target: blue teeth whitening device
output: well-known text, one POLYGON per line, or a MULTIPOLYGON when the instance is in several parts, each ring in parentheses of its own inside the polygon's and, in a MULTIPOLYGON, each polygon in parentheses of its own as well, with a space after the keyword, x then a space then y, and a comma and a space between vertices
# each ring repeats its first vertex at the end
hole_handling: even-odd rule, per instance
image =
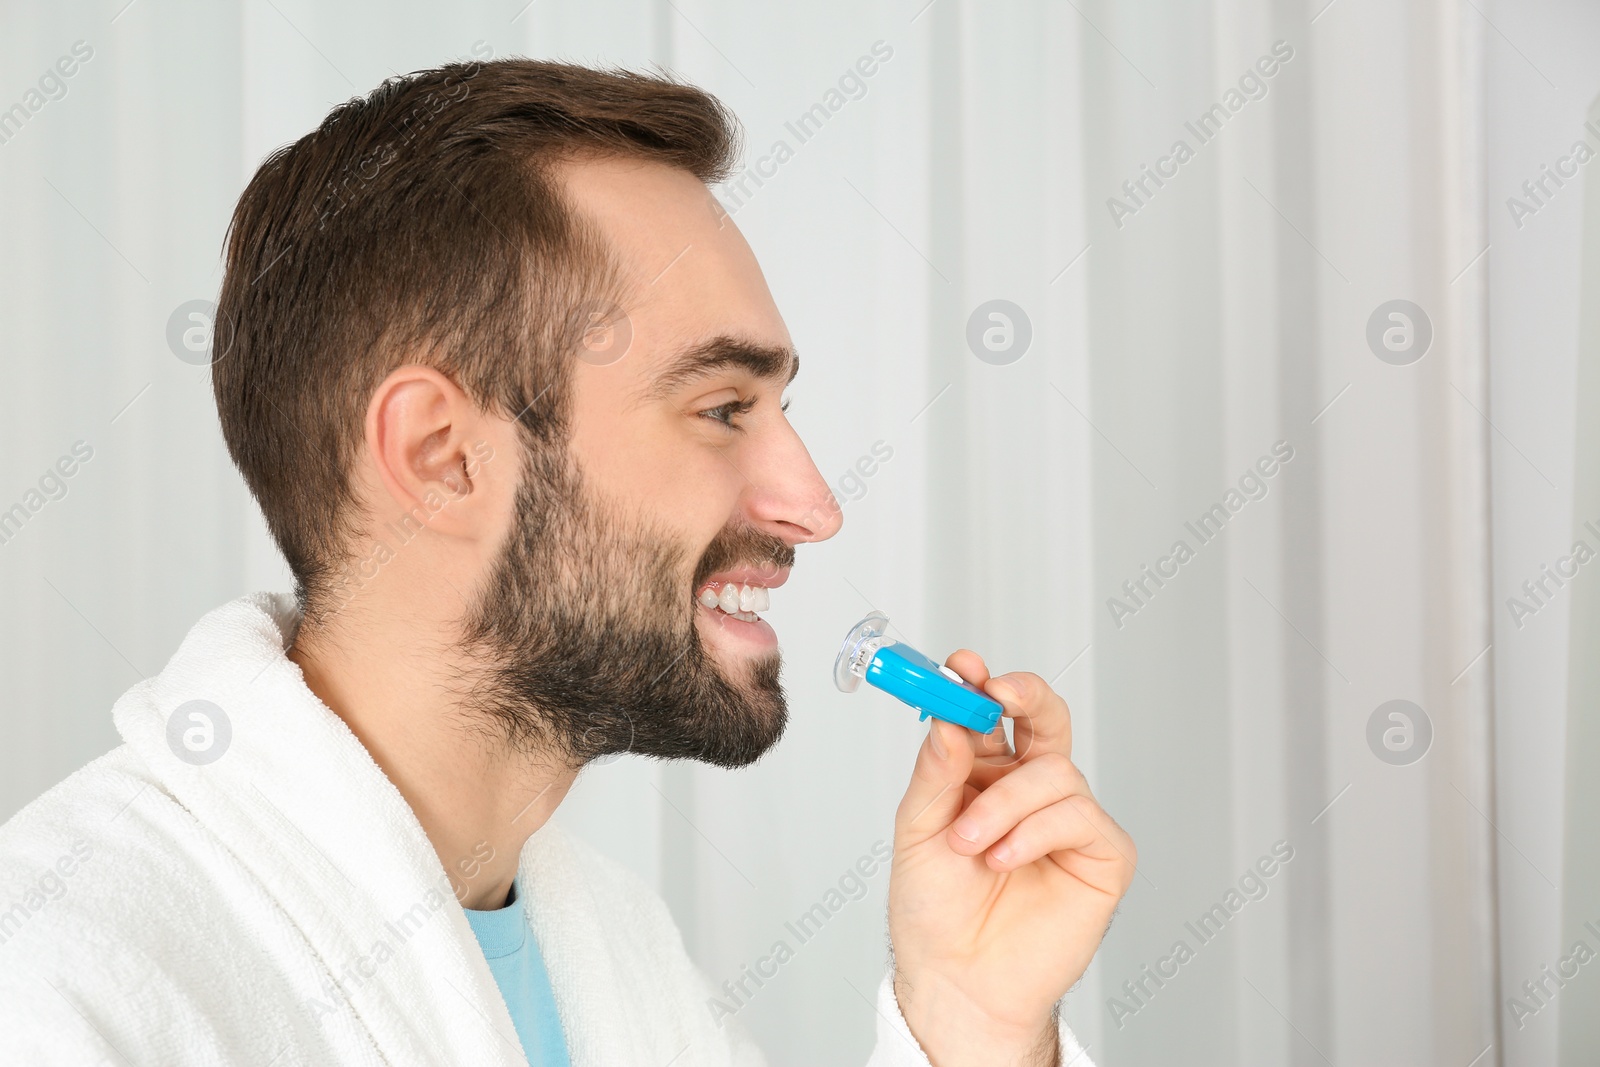
POLYGON ((841 692, 855 692, 862 679, 920 711, 919 721, 932 716, 980 733, 990 733, 1000 721, 1003 706, 911 646, 886 637, 889 618, 881 612, 872 612, 853 627, 846 636, 834 666, 834 680, 841 692))

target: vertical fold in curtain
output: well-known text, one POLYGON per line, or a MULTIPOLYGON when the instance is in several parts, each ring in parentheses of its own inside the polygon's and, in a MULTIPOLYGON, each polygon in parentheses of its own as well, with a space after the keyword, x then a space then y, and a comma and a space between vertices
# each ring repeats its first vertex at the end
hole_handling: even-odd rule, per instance
POLYGON ((1485 187, 1484 22, 1466 0, 1440 0, 1414 9, 1419 72, 1432 81, 1418 86, 1418 128, 1431 131, 1431 144, 1421 144, 1410 196, 1423 212, 1417 226, 1418 268, 1431 301, 1441 312, 1434 343, 1449 379, 1427 394, 1426 425, 1438 425, 1441 433, 1428 439, 1430 465, 1438 472, 1428 497, 1426 544, 1435 546, 1424 594, 1431 609, 1424 695, 1440 712, 1434 726, 1438 754, 1430 780, 1431 951, 1433 1048, 1439 1057, 1480 1056, 1484 1065, 1504 1061, 1498 1010, 1497 833, 1491 819, 1495 812, 1490 437, 1487 298, 1489 233, 1485 187))
MULTIPOLYGON (((1569 624, 1563 864, 1560 956, 1578 961, 1577 942, 1582 941, 1592 953, 1600 950, 1600 789, 1600 629, 1600 586, 1593 580, 1572 582, 1569 624)), ((1600 542, 1600 421, 1591 414, 1600 408, 1600 179, 1589 173, 1584 182, 1583 225, 1580 255, 1581 315, 1575 402, 1577 412, 1573 499, 1573 539, 1595 548, 1600 542)), ((1559 1062, 1562 1067, 1586 1067, 1595 1061, 1595 1050, 1600 1048, 1600 982, 1591 980, 1570 982, 1559 989, 1559 1062)), ((1587 110, 1589 124, 1600 128, 1599 98, 1587 110)), ((1521 989, 1507 989, 1506 996, 1523 996, 1521 989)))

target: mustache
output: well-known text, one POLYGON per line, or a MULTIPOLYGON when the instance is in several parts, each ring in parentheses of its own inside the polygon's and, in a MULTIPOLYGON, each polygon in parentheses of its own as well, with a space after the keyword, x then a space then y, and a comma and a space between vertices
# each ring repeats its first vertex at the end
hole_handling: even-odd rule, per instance
POLYGON ((747 524, 723 528, 708 546, 697 568, 693 584, 697 589, 715 572, 741 565, 751 565, 773 573, 793 566, 795 559, 794 546, 775 536, 761 531, 747 524))

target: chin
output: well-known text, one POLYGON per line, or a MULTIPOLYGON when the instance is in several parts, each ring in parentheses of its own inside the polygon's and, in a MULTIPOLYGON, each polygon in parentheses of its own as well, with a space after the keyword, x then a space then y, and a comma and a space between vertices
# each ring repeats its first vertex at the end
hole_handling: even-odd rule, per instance
POLYGON ((738 696, 733 706, 725 709, 721 720, 701 723, 707 728, 700 738, 699 750, 691 758, 726 768, 744 767, 756 762, 780 742, 788 724, 787 699, 780 682, 781 658, 775 648, 764 653, 744 654, 736 664, 717 663, 724 682, 738 696))
POLYGON ((744 768, 756 763, 778 744, 786 730, 788 719, 786 707, 780 702, 772 711, 746 721, 740 727, 725 731, 714 738, 707 738, 700 751, 690 757, 702 762, 728 769, 744 768))

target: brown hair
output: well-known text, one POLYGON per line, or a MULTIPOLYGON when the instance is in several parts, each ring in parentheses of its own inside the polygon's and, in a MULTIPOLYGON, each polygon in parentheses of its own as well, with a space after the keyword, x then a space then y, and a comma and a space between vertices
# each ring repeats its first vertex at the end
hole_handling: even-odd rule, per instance
POLYGON ((664 77, 516 58, 483 63, 451 64, 394 78, 334 109, 319 128, 268 157, 251 180, 232 215, 213 344, 213 386, 223 437, 293 574, 301 610, 318 611, 359 530, 349 476, 361 445, 366 405, 376 387, 394 368, 413 361, 438 368, 486 409, 519 419, 525 438, 555 447, 565 440, 569 360, 588 321, 585 308, 616 300, 621 279, 604 242, 565 203, 549 170, 552 163, 594 153, 644 158, 687 170, 709 184, 728 175, 738 154, 736 121, 712 95, 664 77))

